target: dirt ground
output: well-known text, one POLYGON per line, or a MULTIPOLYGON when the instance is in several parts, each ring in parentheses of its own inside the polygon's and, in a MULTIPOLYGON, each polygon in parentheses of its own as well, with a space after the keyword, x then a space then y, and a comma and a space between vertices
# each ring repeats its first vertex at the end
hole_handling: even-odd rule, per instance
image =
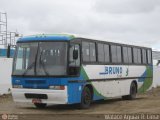
POLYGON ((1 115, 5 114, 10 115, 10 119, 14 119, 23 120, 23 119, 30 120, 39 120, 43 119, 47 120, 51 119, 56 120, 82 120, 80 119, 87 120, 98 120, 102 119, 102 120, 107 119, 109 118, 105 118, 105 115, 113 115, 111 114, 117 115, 115 114, 121 115, 130 114, 134 115, 139 114, 159 114, 158 120, 159 118, 160 120, 160 87, 158 87, 158 88, 150 90, 150 91, 144 94, 139 95, 138 94, 136 99, 131 101, 123 100, 120 98, 113 99, 109 100, 104 100, 93 102, 90 108, 89 109, 81 110, 83 109, 78 109, 76 105, 58 105, 48 106, 47 108, 43 109, 38 109, 34 107, 34 106, 30 104, 26 104, 14 103, 11 95, 6 95, 0 96, 0 120, 2 119, 1 115))

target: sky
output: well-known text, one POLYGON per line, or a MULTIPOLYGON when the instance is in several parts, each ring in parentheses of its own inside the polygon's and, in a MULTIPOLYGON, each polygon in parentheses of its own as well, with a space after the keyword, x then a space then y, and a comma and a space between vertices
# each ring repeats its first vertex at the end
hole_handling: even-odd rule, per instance
POLYGON ((160 0, 0 0, 0 12, 6 12, 8 17, 8 29, 11 31, 16 31, 21 34, 25 35, 40 34, 46 33, 50 34, 55 33, 65 33, 72 34, 83 37, 91 38, 95 39, 123 43, 144 46, 160 49, 160 0))

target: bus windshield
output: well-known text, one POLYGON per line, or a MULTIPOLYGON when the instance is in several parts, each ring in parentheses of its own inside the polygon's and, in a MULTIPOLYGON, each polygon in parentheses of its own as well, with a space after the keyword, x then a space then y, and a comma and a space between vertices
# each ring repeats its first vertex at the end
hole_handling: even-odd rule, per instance
POLYGON ((13 63, 13 75, 34 76, 51 76, 66 75, 67 73, 67 42, 30 42, 28 43, 17 43, 17 47, 16 52, 13 63))

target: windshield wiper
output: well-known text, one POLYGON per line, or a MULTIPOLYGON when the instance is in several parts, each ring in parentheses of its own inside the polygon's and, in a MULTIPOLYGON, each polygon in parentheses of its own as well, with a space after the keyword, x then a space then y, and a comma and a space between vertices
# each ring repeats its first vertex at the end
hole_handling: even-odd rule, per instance
POLYGON ((24 72, 23 75, 25 75, 35 64, 35 62, 32 62, 27 68, 24 72))

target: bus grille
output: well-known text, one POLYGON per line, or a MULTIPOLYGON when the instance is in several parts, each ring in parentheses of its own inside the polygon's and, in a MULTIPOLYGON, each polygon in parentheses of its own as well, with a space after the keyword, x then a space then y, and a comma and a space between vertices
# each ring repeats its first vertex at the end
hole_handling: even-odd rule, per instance
POLYGON ((26 80, 25 83, 28 84, 45 84, 47 82, 44 80, 26 80))

